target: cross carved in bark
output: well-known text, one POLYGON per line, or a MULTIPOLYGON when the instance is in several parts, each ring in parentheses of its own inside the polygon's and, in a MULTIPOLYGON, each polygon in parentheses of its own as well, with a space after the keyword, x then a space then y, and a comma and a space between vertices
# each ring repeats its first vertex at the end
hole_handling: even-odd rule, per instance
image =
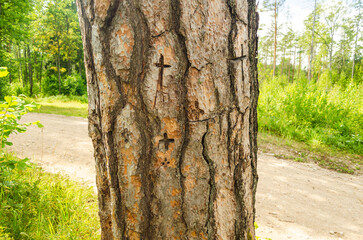
POLYGON ((243 60, 248 56, 244 55, 243 50, 243 45, 241 45, 241 56, 237 57, 228 58, 228 60, 235 61, 241 61, 243 60))
POLYGON ((165 151, 166 150, 170 149, 169 148, 169 144, 171 143, 174 143, 175 140, 173 139, 169 139, 167 133, 164 133, 163 137, 164 135, 164 138, 160 140, 159 141, 159 146, 160 148, 160 143, 163 144, 164 144, 165 151))
POLYGON ((160 68, 159 73, 159 77, 158 79, 156 92, 155 97, 153 108, 155 108, 158 92, 162 92, 163 82, 163 78, 164 68, 169 68, 172 66, 164 63, 164 57, 162 53, 160 56, 159 62, 154 64, 160 68))

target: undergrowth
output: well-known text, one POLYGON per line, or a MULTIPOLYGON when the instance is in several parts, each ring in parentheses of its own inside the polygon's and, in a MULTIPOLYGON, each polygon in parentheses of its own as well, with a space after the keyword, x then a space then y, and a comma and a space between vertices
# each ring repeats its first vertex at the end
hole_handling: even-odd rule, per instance
POLYGON ((57 95, 59 96, 42 97, 30 99, 29 100, 35 101, 41 105, 40 109, 36 110, 36 112, 43 113, 51 114, 55 114, 69 116, 74 116, 86 118, 88 117, 88 103, 87 105, 88 100, 86 95, 80 96, 71 96, 57 95))
POLYGON ((331 84, 323 76, 319 82, 309 82, 303 79, 290 83, 284 79, 277 78, 265 81, 261 84, 258 110, 259 130, 307 143, 312 146, 323 145, 361 155, 363 154, 363 85, 348 84, 345 88, 340 86, 331 84))
MULTIPOLYGON (((59 174, 46 173, 34 165, 29 165, 28 167, 8 169, 0 172, 0 239, 73 239, 99 239, 99 223, 97 213, 97 208, 96 197, 92 189, 73 181, 66 177, 59 174)), ((5 161, 22 161, 11 155, 5 154, 5 161)))

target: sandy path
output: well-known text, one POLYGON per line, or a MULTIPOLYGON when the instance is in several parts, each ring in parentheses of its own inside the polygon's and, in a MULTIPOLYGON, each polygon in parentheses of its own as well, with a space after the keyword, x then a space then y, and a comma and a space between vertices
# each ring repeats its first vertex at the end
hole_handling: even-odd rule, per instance
MULTIPOLYGON (((304 164, 278 159, 266 154, 260 153, 258 163, 259 181, 256 206, 257 212, 256 221, 259 226, 256 234, 261 237, 269 237, 275 240, 291 239, 295 240, 306 239, 338 239, 363 240, 363 176, 354 176, 332 172, 310 164, 304 164)), ((17 135, 10 138, 14 143, 13 150, 20 156, 32 158, 34 162, 41 164, 46 170, 54 172, 63 171, 72 177, 86 181, 91 185, 95 185, 95 171, 93 159, 93 148, 87 133, 87 120, 81 118, 32 113, 24 117, 25 122, 40 120, 44 126, 42 130, 32 126, 26 134, 17 135)))

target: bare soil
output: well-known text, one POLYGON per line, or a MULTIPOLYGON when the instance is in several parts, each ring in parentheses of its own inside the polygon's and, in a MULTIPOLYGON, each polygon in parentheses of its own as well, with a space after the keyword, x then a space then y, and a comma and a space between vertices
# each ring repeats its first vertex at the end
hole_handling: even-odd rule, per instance
MULTIPOLYGON (((363 175, 349 175, 327 170, 310 163, 301 163, 275 158, 272 153, 264 153, 260 152, 258 163, 259 181, 256 199, 256 221, 259 226, 256 234, 263 239, 268 237, 274 240, 292 239, 296 240, 311 239, 341 239, 358 240, 363 239, 363 175)), ((41 165, 45 170, 53 172, 62 172, 77 180, 84 181, 95 187, 95 172, 92 143, 88 136, 87 119, 48 114, 39 114, 31 113, 23 117, 24 122, 40 120, 45 128, 30 127, 27 133, 10 137, 14 144, 10 150, 15 152, 20 157, 30 157, 32 161, 41 165)))

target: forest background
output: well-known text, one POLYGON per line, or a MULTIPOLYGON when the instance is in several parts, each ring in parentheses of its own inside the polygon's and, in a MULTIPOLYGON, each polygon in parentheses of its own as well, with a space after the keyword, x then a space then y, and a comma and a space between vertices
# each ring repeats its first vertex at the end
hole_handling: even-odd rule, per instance
MULTIPOLYGON (((299 28, 296 22, 291 21, 294 12, 289 11, 289 0, 267 0, 260 3, 259 10, 264 18, 269 15, 271 21, 260 24, 259 41, 259 73, 260 91, 259 108, 259 131, 307 143, 311 146, 325 146, 333 150, 340 150, 359 155, 363 155, 363 66, 362 62, 363 48, 361 0, 339 1, 320 1, 307 0, 303 2, 310 6, 310 11, 299 28)), ((87 103, 87 92, 82 43, 75 0, 0 0, 0 67, 6 67, 9 74, 5 77, 0 78, 0 99, 7 95, 32 97, 38 99, 51 96, 62 95, 61 99, 75 99, 83 103, 87 103)))

